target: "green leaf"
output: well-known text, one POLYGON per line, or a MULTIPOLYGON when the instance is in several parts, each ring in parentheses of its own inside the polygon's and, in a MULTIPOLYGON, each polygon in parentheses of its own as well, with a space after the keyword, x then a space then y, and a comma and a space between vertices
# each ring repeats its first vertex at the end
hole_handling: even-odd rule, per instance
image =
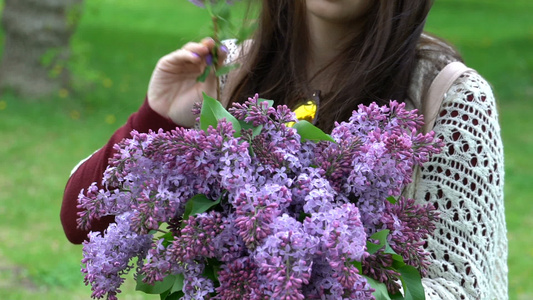
POLYGON ((384 253, 389 254, 391 254, 394 261, 400 263, 404 264, 404 262, 403 257, 399 255, 391 248, 389 243, 388 242, 387 238, 390 233, 390 230, 386 229, 378 232, 377 232, 371 236, 371 239, 378 240, 380 244, 368 243, 367 244, 367 248, 370 245, 373 251, 374 249, 375 251, 371 253, 369 252, 371 254, 375 253, 376 251, 385 247, 384 252, 384 253))
POLYGON ((170 294, 166 296, 164 297, 166 298, 161 298, 161 300, 177 300, 182 299, 183 296, 184 298, 184 293, 181 291, 177 292, 175 292, 170 294))
POLYGON ((191 216, 205 212, 214 206, 220 203, 220 198, 214 201, 208 198, 202 194, 197 194, 187 201, 185 207, 185 211, 183 217, 184 220, 189 218, 191 216))
POLYGON ((376 244, 369 242, 367 242, 367 251, 369 254, 373 254, 384 247, 388 246, 387 237, 390 232, 390 230, 386 229, 375 233, 370 237, 371 239, 378 240, 380 244, 376 244))
POLYGON ((160 299, 163 300, 175 300, 180 299, 185 295, 182 291, 184 284, 184 275, 182 274, 176 274, 175 277, 176 278, 173 285, 170 289, 165 292, 160 294, 160 299))
POLYGON ((369 254, 373 254, 375 253, 382 248, 383 248, 383 245, 380 245, 369 242, 367 242, 367 251, 369 254))
POLYGON ((209 259, 208 257, 203 274, 205 277, 213 281, 214 282, 218 282, 218 273, 222 264, 222 262, 221 262, 216 259, 209 259))
POLYGON ((250 123, 240 120, 241 129, 244 130, 252 129, 252 137, 254 137, 260 134, 263 128, 263 125, 258 126, 254 126, 250 123))
POLYGON ((388 243, 387 243, 384 253, 391 254, 391 258, 393 259, 393 263, 392 268, 397 270, 400 268, 401 268, 406 265, 402 256, 398 254, 392 249, 388 243))
POLYGON ((356 267, 359 272, 359 274, 362 274, 362 263, 358 261, 352 261, 352 265, 356 267))
POLYGON ((400 278, 402 283, 406 300, 424 300, 425 298, 424 288, 421 281, 421 277, 419 271, 415 267, 408 265, 404 265, 396 270, 401 274, 400 278))
POLYGON ((374 279, 370 277, 366 276, 363 275, 372 288, 376 290, 373 293, 374 296, 376 300, 391 300, 387 289, 385 284, 374 279))
POLYGON ((394 261, 402 262, 403 264, 403 257, 397 254, 391 247, 387 240, 385 238, 385 246, 384 253, 389 254, 391 254, 394 261))
POLYGON ((229 64, 227 65, 222 66, 218 68, 217 67, 215 74, 218 77, 227 74, 233 70, 239 67, 241 65, 237 64, 229 64))
POLYGON ((303 211, 301 211, 299 215, 298 220, 299 222, 303 223, 304 221, 307 217, 311 217, 311 214, 306 213, 303 211))
POLYGON ((203 96, 203 101, 200 118, 200 128, 205 131, 211 126, 216 129, 219 120, 225 119, 229 122, 231 122, 235 131, 235 135, 236 137, 240 136, 241 126, 239 121, 224 108, 220 102, 209 96, 204 93, 203 96))
POLYGON ((174 275, 169 275, 162 280, 164 281, 158 281, 153 284, 147 284, 141 280, 145 277, 141 275, 137 275, 137 280, 136 290, 144 292, 148 294, 161 294, 166 292, 171 289, 173 285, 174 285, 176 280, 176 276, 174 275))
POLYGON ((231 6, 226 3, 226 1, 217 1, 217 3, 212 7, 212 11, 211 11, 213 16, 219 19, 225 20, 229 20, 231 15, 231 6))
POLYGON ((162 245, 165 247, 166 247, 171 244, 174 239, 174 235, 169 231, 162 235, 159 239, 163 239, 162 245))
POLYGON ((372 239, 379 240, 384 246, 387 240, 387 238, 388 234, 389 236, 390 230, 386 229, 383 230, 379 231, 375 233, 372 235, 371 236, 372 239))
POLYGON ((166 292, 160 294, 160 300, 164 300, 167 299, 168 295, 169 297, 170 291, 166 291, 166 292))
POLYGON ((390 230, 382 230, 372 235, 370 239, 378 240, 380 244, 367 243, 367 250, 371 255, 385 246, 384 253, 391 254, 393 261, 392 268, 400 273, 400 279, 402 283, 405 295, 405 298, 397 294, 393 295, 391 299, 420 300, 424 300, 425 296, 420 274, 417 269, 412 266, 405 264, 403 257, 397 254, 390 246, 387 240, 390 230))
POLYGON ((397 199, 395 197, 391 196, 385 199, 392 204, 396 204, 397 203, 397 199))
POLYGON ((165 292, 160 294, 160 300, 164 300, 168 298, 167 297, 170 295, 170 291, 168 290, 166 291, 165 292))
POLYGON ((197 82, 205 82, 205 81, 209 75, 210 71, 211 73, 211 68, 212 67, 208 66, 204 69, 204 71, 201 75, 196 78, 197 82))
POLYGON ((391 299, 392 300, 405 300, 405 299, 401 293, 402 292, 398 292, 396 293, 391 295, 390 293, 389 295, 391 299))
POLYGON ((320 141, 328 141, 335 142, 331 136, 325 133, 320 129, 309 122, 304 120, 300 120, 294 124, 293 128, 295 128, 303 140, 309 140, 317 142, 320 141))
POLYGON ((390 254, 393 260, 393 268, 399 268, 405 265, 404 260, 402 256, 397 254, 391 247, 387 240, 390 230, 386 229, 387 230, 382 230, 372 235, 371 238, 379 241, 379 244, 375 244, 373 243, 367 242, 367 251, 369 254, 373 254, 384 247, 383 253, 390 254))
POLYGON ((268 107, 272 107, 274 105, 274 101, 272 100, 262 98, 258 98, 258 102, 261 103, 266 102, 268 103, 268 107))
POLYGON ((237 44, 240 44, 249 38, 252 34, 252 33, 256 31, 258 22, 254 22, 254 23, 246 25, 247 26, 240 26, 239 29, 238 33, 236 35, 237 40, 237 44))
POLYGON ((176 277, 176 278, 174 283, 170 291, 170 293, 181 292, 183 288, 184 284, 184 275, 180 273, 180 274, 173 275, 176 277))

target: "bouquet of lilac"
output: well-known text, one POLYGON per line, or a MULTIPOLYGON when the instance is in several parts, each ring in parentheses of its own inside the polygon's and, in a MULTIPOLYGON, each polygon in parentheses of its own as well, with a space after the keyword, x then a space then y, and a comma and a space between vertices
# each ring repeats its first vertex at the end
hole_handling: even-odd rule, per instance
POLYGON ((439 151, 440 144, 432 133, 425 135, 416 133, 422 124, 422 117, 393 100, 388 106, 361 105, 347 122, 337 123, 330 136, 308 122, 296 120, 294 113, 285 106, 272 107, 272 102, 260 99, 256 96, 241 104, 234 104, 227 112, 217 101, 206 96, 200 114, 200 129, 178 128, 171 132, 132 133, 132 137, 116 145, 116 154, 105 173, 101 190, 94 184, 79 195, 80 227, 89 228, 91 219, 114 214, 117 220, 103 234, 92 232, 83 249, 85 282, 92 285, 92 298, 116 299, 125 275, 134 268, 139 290, 161 295, 161 299, 392 299, 419 299, 424 297, 421 279, 428 264, 423 239, 433 231, 437 213, 432 206, 415 204, 414 200, 399 197, 403 188, 410 183, 414 166, 424 163, 431 154, 439 151))

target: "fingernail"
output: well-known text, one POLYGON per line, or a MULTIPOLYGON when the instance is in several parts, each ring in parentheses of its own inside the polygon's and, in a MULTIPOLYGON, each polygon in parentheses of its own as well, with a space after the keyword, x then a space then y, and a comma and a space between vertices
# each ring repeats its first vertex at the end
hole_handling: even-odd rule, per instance
POLYGON ((213 58, 211 54, 210 54, 206 56, 206 64, 209 66, 213 64, 213 58))
POLYGON ((229 53, 228 52, 228 48, 224 45, 223 45, 221 46, 220 47, 220 51, 224 53, 225 54, 229 53))

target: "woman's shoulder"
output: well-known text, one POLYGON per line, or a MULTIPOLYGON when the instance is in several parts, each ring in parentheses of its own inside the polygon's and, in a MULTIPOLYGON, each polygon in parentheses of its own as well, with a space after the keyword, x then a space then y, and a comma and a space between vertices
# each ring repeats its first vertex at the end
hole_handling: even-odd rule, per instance
MULTIPOLYGON (((424 33, 421 37, 417 50, 417 60, 411 76, 411 82, 408 93, 409 97, 409 105, 413 108, 421 109, 423 100, 425 102, 430 87, 439 73, 449 64, 455 62, 464 62, 455 48, 445 41, 437 37, 424 33)), ((478 86, 489 87, 485 79, 474 70, 470 68, 465 71, 465 75, 458 78, 454 81, 452 86, 459 86, 475 88, 474 82, 484 83, 478 86)))

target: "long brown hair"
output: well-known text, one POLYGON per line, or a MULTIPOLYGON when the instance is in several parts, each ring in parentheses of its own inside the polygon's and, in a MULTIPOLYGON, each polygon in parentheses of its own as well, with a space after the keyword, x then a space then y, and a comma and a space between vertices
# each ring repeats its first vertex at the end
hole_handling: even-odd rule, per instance
MULTIPOLYGON (((317 125, 328 133, 336 121, 347 120, 358 104, 376 102, 383 104, 393 99, 403 102, 406 98, 412 72, 416 62, 416 49, 424 27, 425 21, 433 2, 429 0, 374 0, 371 5, 362 33, 352 39, 341 53, 328 68, 333 71, 327 73, 336 75, 332 79, 334 90, 322 97, 319 110, 317 125)), ((230 100, 241 101, 257 92, 261 97, 275 100, 276 104, 285 104, 293 108, 313 88, 308 86, 306 70, 308 35, 306 21, 305 0, 263 0, 258 27, 253 39, 252 45, 246 54, 239 78, 230 90, 230 100)))

